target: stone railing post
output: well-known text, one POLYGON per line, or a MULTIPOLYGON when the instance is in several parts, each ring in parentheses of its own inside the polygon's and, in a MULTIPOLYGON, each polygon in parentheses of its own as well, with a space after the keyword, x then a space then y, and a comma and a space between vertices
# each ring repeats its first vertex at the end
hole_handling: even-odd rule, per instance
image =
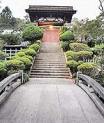
POLYGON ((21 76, 21 84, 23 84, 24 80, 24 75, 23 70, 20 70, 21 76))
POLYGON ((79 83, 79 74, 83 73, 80 71, 78 71, 76 77, 75 83, 78 85, 79 83))

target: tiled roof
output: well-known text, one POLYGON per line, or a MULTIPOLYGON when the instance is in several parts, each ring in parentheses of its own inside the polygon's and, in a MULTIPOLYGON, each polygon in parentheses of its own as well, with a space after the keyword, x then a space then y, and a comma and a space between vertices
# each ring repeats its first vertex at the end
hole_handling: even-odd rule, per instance
POLYGON ((73 11, 73 7, 71 6, 53 6, 39 5, 29 5, 29 9, 27 10, 56 10, 61 11, 59 10, 68 11, 73 11))

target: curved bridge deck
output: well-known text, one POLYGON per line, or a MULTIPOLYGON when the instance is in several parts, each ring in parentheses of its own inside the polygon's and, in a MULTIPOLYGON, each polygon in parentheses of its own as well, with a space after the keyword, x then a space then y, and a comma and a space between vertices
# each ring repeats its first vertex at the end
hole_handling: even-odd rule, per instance
POLYGON ((86 94, 86 93, 77 86, 74 84, 68 84, 70 80, 62 79, 59 80, 55 79, 41 79, 37 78, 35 79, 31 79, 31 81, 20 87, 15 91, 12 94, 5 103, 1 106, 0 111, 0 123, 104 123, 104 120, 102 116, 94 104, 86 94), (58 84, 47 84, 48 81, 51 82, 55 83, 56 82, 58 84), (59 82, 63 82, 61 83, 59 85, 59 82), (40 84, 36 84, 36 83, 40 83, 40 84), (45 84, 41 84, 41 83, 43 83, 45 84))
POLYGON ((62 52, 59 51, 61 51, 59 45, 59 43, 57 43, 53 45, 51 44, 43 44, 40 55, 39 54, 38 58, 43 60, 44 61, 37 60, 38 64, 35 68, 32 72, 32 77, 29 82, 23 85, 22 85, 14 91, 11 95, 0 107, 0 123, 104 123, 104 119, 102 115, 101 115, 99 111, 91 100, 84 91, 80 89, 77 85, 74 84, 73 80, 69 78, 65 79, 66 76, 69 76, 66 74, 68 74, 65 67, 65 59, 62 52), (54 61, 61 63, 63 64, 60 66, 56 63, 54 66, 52 65, 54 61), (58 70, 59 74, 57 79, 55 72, 56 74, 58 70), (40 78, 39 77, 39 76, 41 72, 41 77, 44 75, 44 78, 40 78), (38 74, 37 76, 36 67, 39 70, 38 74), (48 75, 44 74, 46 70, 47 73, 51 73, 48 75), (62 71, 62 67, 64 68, 64 72, 62 71), (52 60, 52 64, 50 64, 51 59, 52 60), (41 68, 37 67, 40 65, 41 68), (49 52, 51 49, 51 53, 49 52), (45 68, 44 65, 46 65, 46 66, 45 68), (47 65, 46 64, 48 61, 47 65))

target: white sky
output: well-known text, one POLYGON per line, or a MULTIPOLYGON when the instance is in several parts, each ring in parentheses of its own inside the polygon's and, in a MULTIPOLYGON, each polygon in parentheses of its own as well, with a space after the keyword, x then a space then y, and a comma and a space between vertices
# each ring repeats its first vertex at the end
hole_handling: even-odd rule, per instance
POLYGON ((75 10, 76 8, 77 12, 74 16, 74 17, 80 18, 78 19, 90 18, 88 19, 93 19, 98 15, 99 15, 100 12, 98 8, 99 4, 98 0, 1 0, 2 2, 2 8, 6 6, 9 6, 12 11, 14 16, 17 17, 23 18, 26 14, 25 11, 26 7, 27 9, 30 3, 31 4, 37 5, 35 4, 44 5, 66 5, 73 6, 75 10))

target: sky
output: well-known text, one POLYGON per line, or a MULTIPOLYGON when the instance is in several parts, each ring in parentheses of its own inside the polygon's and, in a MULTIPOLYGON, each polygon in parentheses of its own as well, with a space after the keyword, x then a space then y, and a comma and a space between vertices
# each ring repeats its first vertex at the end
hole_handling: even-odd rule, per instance
POLYGON ((99 1, 97 0, 1 0, 2 2, 1 6, 2 6, 3 9, 5 6, 9 6, 12 11, 13 15, 13 16, 21 18, 24 18, 25 14, 26 16, 25 9, 27 9, 29 5, 60 5, 73 6, 74 9, 77 10, 77 13, 73 16, 81 20, 82 19, 86 18, 93 19, 97 17, 95 16, 98 16, 100 12, 98 8, 99 4, 99 1))

